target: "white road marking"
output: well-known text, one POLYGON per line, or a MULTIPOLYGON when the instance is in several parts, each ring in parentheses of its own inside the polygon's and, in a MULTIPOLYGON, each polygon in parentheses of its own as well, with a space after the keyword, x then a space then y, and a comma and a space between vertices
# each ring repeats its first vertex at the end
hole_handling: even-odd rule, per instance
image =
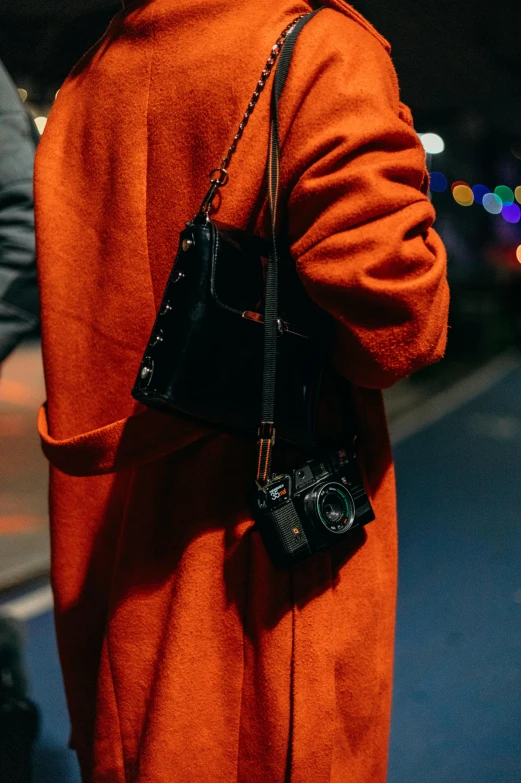
POLYGON ((521 355, 516 351, 508 350, 500 354, 477 370, 456 383, 451 387, 430 398, 417 407, 398 417, 390 426, 391 438, 393 445, 397 444, 425 429, 487 391, 515 370, 521 368, 521 355))
POLYGON ((14 599, 8 601, 0 605, 0 616, 4 616, 13 617, 21 621, 26 621, 50 611, 53 609, 53 597, 50 585, 47 585, 14 599))

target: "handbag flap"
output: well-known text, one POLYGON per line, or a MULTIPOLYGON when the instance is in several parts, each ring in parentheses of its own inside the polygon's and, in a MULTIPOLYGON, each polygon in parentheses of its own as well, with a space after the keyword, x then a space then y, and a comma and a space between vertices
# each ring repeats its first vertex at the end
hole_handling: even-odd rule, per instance
POLYGON ((216 237, 212 262, 212 270, 210 283, 212 298, 221 306, 241 314, 246 311, 262 312, 264 285, 264 264, 269 252, 269 243, 258 237, 252 236, 244 231, 226 227, 216 224, 216 237))

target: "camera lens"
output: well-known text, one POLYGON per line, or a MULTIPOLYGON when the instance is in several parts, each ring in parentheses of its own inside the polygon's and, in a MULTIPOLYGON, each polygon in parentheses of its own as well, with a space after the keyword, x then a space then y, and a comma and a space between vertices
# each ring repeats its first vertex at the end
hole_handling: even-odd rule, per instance
POLYGON ((348 491, 341 484, 332 482, 324 485, 319 491, 316 500, 316 510, 319 518, 322 523, 330 532, 338 534, 349 530, 353 523, 355 515, 353 499, 348 491))
POLYGON ((329 492, 322 501, 322 508, 324 515, 329 523, 336 524, 343 518, 345 511, 343 502, 337 493, 329 492))

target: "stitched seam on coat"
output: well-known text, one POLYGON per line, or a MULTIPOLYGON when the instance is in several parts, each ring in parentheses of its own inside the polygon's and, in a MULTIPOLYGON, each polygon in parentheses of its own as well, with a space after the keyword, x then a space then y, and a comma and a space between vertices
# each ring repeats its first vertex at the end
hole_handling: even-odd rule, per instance
POLYGON ((128 783, 126 771, 125 750, 123 742, 123 738, 114 677, 112 665, 112 659, 110 645, 109 619, 112 607, 113 593, 116 579, 116 575, 123 538, 125 530, 125 524, 128 509, 131 499, 136 472, 136 469, 132 469, 128 479, 126 490, 127 494, 121 516, 121 522, 113 565, 113 570, 109 594, 109 600, 107 610, 107 617, 105 627, 105 634, 107 653, 107 657, 114 699, 114 708, 117 718, 118 731, 120 740, 121 756, 123 780, 128 783))
MULTIPOLYGON (((148 187, 149 165, 149 139, 150 135, 149 112, 152 72, 156 47, 156 39, 153 10, 152 8, 151 13, 150 22, 152 35, 151 48, 151 53, 149 65, 146 106, 146 146, 145 179, 144 217, 145 225, 145 241, 151 293, 153 306, 155 311, 155 293, 150 260, 149 232, 148 217, 148 187)), ((137 770, 139 768, 143 745, 147 728, 149 712, 149 708, 154 688, 154 683, 152 683, 147 701, 144 723, 136 750, 135 763, 137 770)), ((161 645, 158 651, 158 656, 161 654, 164 642, 164 636, 161 641, 161 645)), ((165 626, 165 634, 168 627, 168 622, 165 626)))
POLYGON ((149 224, 148 215, 148 191, 149 169, 150 120, 150 96, 151 90, 152 72, 156 51, 156 34, 154 20, 153 10, 152 8, 150 21, 152 34, 151 49, 151 54, 149 66, 146 108, 146 150, 145 173, 145 240, 150 282, 154 312, 156 308, 155 290, 150 259, 149 224))
MULTIPOLYGON (((136 756, 135 760, 136 770, 138 775, 143 751, 143 747, 153 714, 151 707, 154 701, 154 697, 158 682, 156 674, 161 660, 167 655, 167 649, 169 637, 170 625, 169 618, 172 618, 172 607, 174 599, 176 583, 174 582, 172 588, 169 592, 168 606, 165 612, 165 620, 158 644, 154 661, 154 674, 146 701, 143 724, 136 750, 136 756)), ((134 783, 139 779, 136 776, 134 783)))
POLYGON ((107 658, 111 681, 114 705, 114 709, 117 719, 117 725, 120 742, 121 754, 122 770, 123 780, 127 783, 126 767, 122 732, 121 727, 121 723, 117 700, 116 690, 111 658, 109 634, 107 629, 106 641, 107 649, 107 658))

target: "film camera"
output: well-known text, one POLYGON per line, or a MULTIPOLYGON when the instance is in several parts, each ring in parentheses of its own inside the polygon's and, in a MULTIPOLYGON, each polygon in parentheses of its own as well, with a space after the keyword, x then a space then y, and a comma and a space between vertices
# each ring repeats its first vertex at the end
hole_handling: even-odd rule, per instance
POLYGON ((279 567, 291 567, 309 558, 315 553, 329 550, 339 544, 353 529, 366 524, 375 518, 358 469, 355 456, 343 448, 324 457, 315 458, 289 473, 276 476, 256 492, 254 506, 255 519, 266 548, 275 565, 279 567))

